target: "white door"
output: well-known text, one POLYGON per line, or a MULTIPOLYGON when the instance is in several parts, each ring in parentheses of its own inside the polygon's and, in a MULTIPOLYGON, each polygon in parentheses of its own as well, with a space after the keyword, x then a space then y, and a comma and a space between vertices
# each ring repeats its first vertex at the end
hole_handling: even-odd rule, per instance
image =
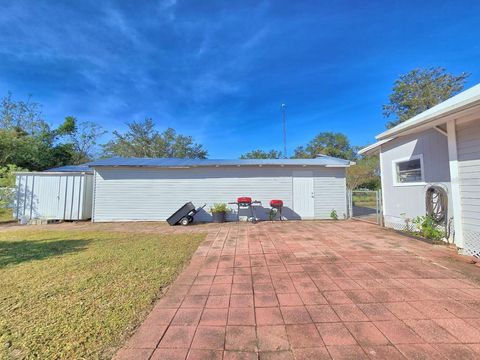
POLYGON ((313 171, 293 171, 293 209, 295 213, 304 219, 310 219, 314 218, 314 196, 313 171))

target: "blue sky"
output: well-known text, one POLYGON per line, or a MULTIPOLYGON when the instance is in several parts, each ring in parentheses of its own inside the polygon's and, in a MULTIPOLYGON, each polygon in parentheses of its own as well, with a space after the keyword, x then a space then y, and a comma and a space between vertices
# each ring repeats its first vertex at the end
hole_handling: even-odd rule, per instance
POLYGON ((204 144, 212 158, 238 157, 242 153, 255 148, 282 149, 280 103, 287 103, 287 123, 289 153, 321 131, 336 131, 346 133, 354 145, 364 145, 373 141, 374 135, 382 131, 386 122, 382 115, 382 104, 386 103, 394 81, 399 75, 417 67, 443 66, 453 73, 471 72, 467 87, 480 82, 480 2, 476 0, 448 1, 352 1, 174 1, 25 1, 3 2, 0 14, 0 97, 11 91, 17 99, 29 95, 43 106, 44 117, 52 124, 58 124, 67 115, 102 124, 108 131, 125 129, 125 122, 152 116, 160 128, 172 127, 204 144))

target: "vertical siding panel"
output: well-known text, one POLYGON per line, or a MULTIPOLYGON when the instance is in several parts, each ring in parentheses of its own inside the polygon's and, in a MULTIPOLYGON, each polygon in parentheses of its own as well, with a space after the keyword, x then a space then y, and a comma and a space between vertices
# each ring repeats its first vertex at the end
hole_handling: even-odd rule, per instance
POLYGON ((21 195, 23 191, 23 185, 22 180, 23 176, 21 175, 17 175, 16 178, 16 189, 14 207, 14 216, 16 220, 20 219, 20 210, 22 206, 21 203, 21 195))
MULTIPOLYGON (((83 185, 83 178, 90 178, 93 176, 89 174, 84 175, 67 173, 63 174, 33 173, 17 175, 16 180, 16 190, 14 208, 14 214, 15 218, 20 219, 24 216, 28 218, 56 219, 61 220, 75 220, 84 219, 82 206, 85 198, 87 203, 91 204, 92 193, 91 188, 83 185)), ((91 211, 87 211, 88 216, 91 211)))
POLYGON ((71 181, 71 192, 70 199, 69 204, 70 202, 69 214, 68 219, 74 219, 77 217, 76 216, 73 211, 75 202, 78 201, 78 197, 74 196, 76 195, 76 189, 75 185, 79 185, 77 184, 79 183, 76 184, 76 176, 74 175, 70 177, 71 181))
POLYGON ((31 179, 31 177, 30 176, 26 176, 25 179, 25 191, 23 195, 24 200, 23 201, 23 212, 22 216, 26 216, 27 214, 27 210, 29 209, 27 205, 28 204, 29 194, 30 185, 29 184, 29 179, 31 179))
POLYGON ((80 220, 82 217, 82 209, 84 202, 84 194, 85 194, 84 190, 85 174, 84 174, 80 176, 79 177, 79 187, 78 191, 79 191, 77 206, 77 212, 76 216, 77 220, 80 220))
POLYGON ((448 150, 447 137, 432 129, 418 133, 398 138, 382 145, 381 149, 382 153, 381 159, 382 177, 382 188, 384 192, 384 209, 385 225, 391 227, 404 226, 404 218, 413 218, 417 216, 425 215, 425 192, 427 184, 441 184, 447 188, 450 195, 450 176, 448 150), (393 162, 400 159, 404 159, 419 154, 423 155, 425 183, 416 185, 395 186, 393 180, 394 173, 393 162))
POLYGON ((32 180, 30 192, 31 192, 30 197, 30 202, 29 217, 31 220, 33 213, 34 202, 35 186, 35 182, 36 176, 32 176, 31 178, 32 180))

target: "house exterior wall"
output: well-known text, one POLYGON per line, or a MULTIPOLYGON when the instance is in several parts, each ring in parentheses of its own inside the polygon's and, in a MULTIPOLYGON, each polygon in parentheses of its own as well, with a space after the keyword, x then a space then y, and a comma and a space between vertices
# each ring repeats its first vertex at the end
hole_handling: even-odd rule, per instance
POLYGON ((13 212, 14 218, 19 219, 44 219, 67 220, 83 220, 91 218, 91 213, 92 183, 93 177, 91 174, 73 173, 58 174, 46 173, 35 173, 27 174, 23 173, 16 176, 16 185, 13 212))
MULTIPOLYGON (((99 167, 95 169, 94 186, 94 210, 93 221, 152 221, 165 220, 186 202, 191 201, 198 207, 206 203, 206 209, 195 216, 196 221, 209 221, 211 217, 207 210, 215 203, 226 203, 235 201, 238 196, 249 196, 262 202, 262 206, 256 207, 256 216, 262 219, 268 219, 269 200, 281 198, 284 202, 284 216, 291 220, 300 218, 293 210, 294 206, 292 177, 293 171, 313 170, 314 208, 314 218, 329 218, 331 210, 335 209, 340 216, 346 212, 346 193, 345 168, 304 167, 209 167, 180 169, 142 168, 111 168, 99 167)), ((236 214, 232 213, 228 216, 231 220, 236 219, 236 214)), ((244 209, 239 215, 247 215, 244 209)), ((236 205, 231 205, 232 210, 236 209, 236 205)))
POLYGON ((472 121, 457 123, 456 130, 457 149, 461 207, 464 244, 464 249, 471 255, 480 256, 480 113, 478 119, 472 121))
MULTIPOLYGON (((385 226, 403 230, 405 223, 405 219, 425 215, 426 210, 425 203, 425 192, 428 184, 440 184, 445 187, 450 195, 450 176, 447 137, 433 129, 395 139, 381 146, 381 156, 383 203, 385 226), (412 184, 395 184, 394 178, 395 174, 395 167, 394 162, 398 160, 406 160, 415 156, 421 156, 423 160, 424 182, 412 184)), ((448 199, 451 203, 451 195, 448 199)), ((449 209, 453 208, 450 203, 449 209)))

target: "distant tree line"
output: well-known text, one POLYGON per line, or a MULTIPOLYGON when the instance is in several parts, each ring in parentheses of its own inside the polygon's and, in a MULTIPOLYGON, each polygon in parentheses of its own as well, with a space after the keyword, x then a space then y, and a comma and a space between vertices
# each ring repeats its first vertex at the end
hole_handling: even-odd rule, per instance
MULTIPOLYGON (((53 127, 43 117, 40 104, 30 100, 15 100, 10 93, 0 100, 0 180, 9 183, 13 177, 6 175, 18 169, 35 170, 40 171, 59 166, 85 163, 99 157, 111 156, 140 157, 206 158, 208 154, 207 150, 190 136, 178 134, 172 127, 160 132, 152 119, 128 122, 126 131, 113 131, 110 140, 100 145, 101 137, 107 133, 97 122, 79 121, 75 116, 67 116, 60 125, 53 127)), ((390 120, 386 126, 391 127, 443 101, 462 90, 468 74, 452 75, 442 68, 416 69, 399 77, 395 83, 387 105, 383 106, 384 116, 390 120)), ((348 170, 348 186, 352 188, 365 187, 375 188, 379 186, 378 158, 374 157, 359 157, 357 153, 358 147, 352 146, 346 135, 332 132, 324 132, 319 134, 304 145, 296 148, 292 157, 297 158, 313 158, 324 155, 356 161, 357 165, 348 170)), ((280 158, 284 155, 278 150, 267 150, 257 149, 241 155, 242 159, 257 159, 280 158)))
POLYGON ((208 153, 201 144, 196 143, 191 136, 187 136, 179 134, 172 128, 167 128, 164 132, 159 132, 151 118, 148 118, 143 121, 127 123, 128 130, 124 134, 114 130, 112 139, 103 145, 103 156, 110 156, 137 157, 156 157, 179 158, 198 158, 203 159, 207 158, 208 153))
POLYGON ((104 144, 98 144, 101 137, 107 133, 99 124, 87 121, 80 122, 74 116, 67 116, 59 126, 53 127, 43 119, 40 105, 30 99, 24 100, 15 100, 11 93, 0 100, 0 169, 9 165, 33 171, 40 171, 59 166, 81 164, 102 156, 206 158, 208 154, 201 144, 195 143, 192 137, 179 134, 173 129, 169 128, 162 132, 157 130, 152 119, 145 119, 144 121, 127 123, 127 128, 125 132, 114 131, 111 140, 104 144))

